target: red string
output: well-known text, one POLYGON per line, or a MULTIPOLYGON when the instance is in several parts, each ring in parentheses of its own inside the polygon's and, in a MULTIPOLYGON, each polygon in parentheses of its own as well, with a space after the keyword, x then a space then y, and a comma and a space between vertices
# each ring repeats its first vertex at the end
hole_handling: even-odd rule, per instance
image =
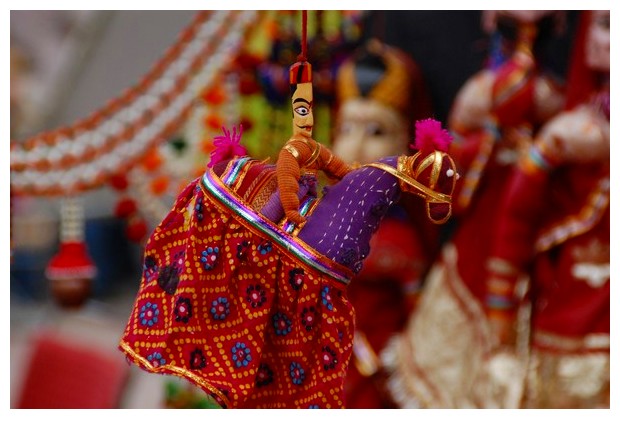
POLYGON ((303 9, 302 14, 302 28, 301 53, 298 57, 298 61, 307 61, 307 11, 303 9))

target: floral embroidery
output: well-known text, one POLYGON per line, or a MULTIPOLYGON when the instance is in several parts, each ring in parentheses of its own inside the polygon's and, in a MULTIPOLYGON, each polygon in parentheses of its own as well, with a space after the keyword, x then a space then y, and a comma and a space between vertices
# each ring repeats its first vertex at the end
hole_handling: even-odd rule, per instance
POLYGON ((239 368, 243 366, 247 367, 252 360, 250 349, 247 347, 245 343, 241 342, 237 342, 231 349, 232 356, 232 360, 234 361, 236 367, 239 368))
POLYGON ((192 315, 192 308, 190 299, 186 297, 180 297, 177 301, 174 309, 175 319, 177 322, 180 321, 185 323, 189 323, 188 322, 192 315))
POLYGON ((330 293, 330 288, 328 285, 324 285, 321 291, 322 304, 326 306, 329 311, 333 310, 333 305, 330 293))
POLYGON ((291 332, 292 327, 292 323, 290 319, 286 317, 286 315, 280 312, 273 315, 272 321, 273 325, 275 331, 277 336, 282 336, 286 335, 291 332))
POLYGON ((155 352, 147 356, 147 360, 156 368, 167 363, 166 362, 165 358, 163 358, 161 352, 155 352))
POLYGON ((265 303, 267 299, 265 290, 259 285, 250 285, 246 290, 246 299, 250 304, 253 308, 261 307, 265 303))
POLYGON ((178 268, 172 265, 166 265, 159 273, 157 283, 158 281, 158 286, 168 294, 173 295, 176 291, 179 281, 179 272, 178 268))
POLYGON ((247 255, 250 243, 248 240, 243 241, 237 245, 236 254, 237 258, 242 261, 248 260, 247 259, 247 255))
POLYGON ((197 197, 196 202, 194 208, 194 213, 196 217, 196 218, 199 222, 203 220, 204 215, 203 214, 203 196, 201 195, 197 197))
POLYGON ((268 253, 272 250, 272 244, 271 242, 266 240, 259 244, 257 248, 261 254, 262 255, 264 255, 268 253))
POLYGON ((293 289, 297 291, 298 290, 302 287, 305 274, 304 270, 299 268, 295 268, 289 271, 289 283, 293 289))
POLYGON ((185 257, 185 252, 186 251, 182 250, 174 254, 172 264, 177 266, 176 267, 179 273, 182 268, 183 270, 185 257))
POLYGON ((219 248, 217 247, 207 247, 202 253, 201 262, 202 260, 205 270, 212 270, 216 265, 218 260, 219 248))
POLYGON ((144 260, 143 267, 143 271, 144 277, 147 283, 148 283, 155 279, 158 272, 158 267, 156 263, 156 259, 152 256, 146 256, 144 260))
POLYGON ((141 307, 139 317, 141 325, 151 327, 158 322, 158 318, 159 312, 158 305, 150 302, 147 302, 141 307))
POLYGON ((212 316, 215 320, 223 320, 229 315, 230 311, 230 305, 228 301, 225 297, 219 297, 213 301, 211 307, 210 311, 212 316))
POLYGON ((299 363, 293 361, 290 365, 289 373, 293 384, 297 385, 301 385, 305 379, 305 372, 304 370, 299 363))
POLYGON ((256 377, 256 383, 257 387, 261 387, 269 385, 273 382, 273 372, 269 366, 262 362, 259 366, 256 377))
POLYGON ((327 370, 334 369, 338 362, 336 353, 328 346, 324 346, 322 349, 322 364, 324 369, 327 370))
POLYGON ((317 312, 313 305, 310 307, 304 307, 301 314, 301 320, 302 324, 306 329, 308 331, 312 330, 314 326, 316 320, 317 312))
POLYGON ((190 368, 193 369, 201 369, 205 367, 206 365, 206 359, 202 351, 202 350, 198 349, 198 348, 193 350, 190 354, 190 368))

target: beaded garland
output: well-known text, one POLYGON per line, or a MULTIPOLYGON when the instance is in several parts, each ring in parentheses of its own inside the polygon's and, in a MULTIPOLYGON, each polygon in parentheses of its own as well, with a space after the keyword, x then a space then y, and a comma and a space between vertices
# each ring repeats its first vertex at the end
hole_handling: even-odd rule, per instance
POLYGON ((70 126, 37 135, 23 142, 11 141, 11 189, 17 194, 45 196, 55 196, 90 190, 106 185, 111 176, 128 171, 145 156, 148 150, 161 142, 179 126, 192 108, 196 90, 211 85, 216 76, 233 58, 243 34, 256 15, 256 11, 210 11, 198 13, 193 23, 184 30, 178 41, 143 79, 137 85, 111 101, 102 109, 70 126))

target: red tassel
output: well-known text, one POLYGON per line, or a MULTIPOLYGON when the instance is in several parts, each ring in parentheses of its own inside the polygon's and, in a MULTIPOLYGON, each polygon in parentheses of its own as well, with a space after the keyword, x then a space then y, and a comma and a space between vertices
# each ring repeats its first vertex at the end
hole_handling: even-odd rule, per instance
POLYGON ((96 274, 96 267, 90 258, 84 242, 78 241, 69 241, 61 243, 58 253, 51 260, 46 269, 45 273, 51 284, 51 292, 54 298, 59 305, 65 308, 77 308, 83 305, 90 295, 91 291, 91 283, 96 274))
POLYGON ((50 261, 46 270, 46 275, 50 280, 65 279, 92 279, 96 274, 96 268, 89 255, 86 246, 84 242, 71 241, 60 244, 60 248, 58 252, 50 261))

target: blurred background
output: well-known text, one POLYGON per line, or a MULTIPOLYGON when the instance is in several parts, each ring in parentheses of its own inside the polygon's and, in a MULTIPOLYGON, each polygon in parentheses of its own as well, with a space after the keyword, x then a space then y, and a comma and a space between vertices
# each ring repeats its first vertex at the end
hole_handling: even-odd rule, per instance
MULTIPOLYGON (((140 283, 143 247, 149 233, 166 214, 179 190, 204 169, 215 137, 223 127, 243 125, 244 143, 253 157, 273 157, 290 132, 287 74, 299 51, 300 20, 298 11, 216 11, 74 11, 12 10, 10 14, 11 60, 11 169, 10 358, 11 408, 193 408, 213 406, 201 394, 177 380, 147 373, 127 364, 117 347, 140 283), (82 149, 71 146, 81 131, 95 130, 90 136, 82 149), (127 134, 117 132, 123 124, 132 124, 127 134), (77 250, 62 245, 68 242, 81 244, 77 250)), ((309 11, 309 59, 315 70, 315 139, 329 144, 334 134, 336 104, 334 82, 338 67, 371 37, 407 52, 417 62, 430 97, 433 117, 445 122, 457 92, 469 77, 485 66, 493 40, 481 27, 481 11, 309 11)), ((567 14, 566 31, 543 46, 546 67, 560 79, 565 78, 577 12, 567 14)))

